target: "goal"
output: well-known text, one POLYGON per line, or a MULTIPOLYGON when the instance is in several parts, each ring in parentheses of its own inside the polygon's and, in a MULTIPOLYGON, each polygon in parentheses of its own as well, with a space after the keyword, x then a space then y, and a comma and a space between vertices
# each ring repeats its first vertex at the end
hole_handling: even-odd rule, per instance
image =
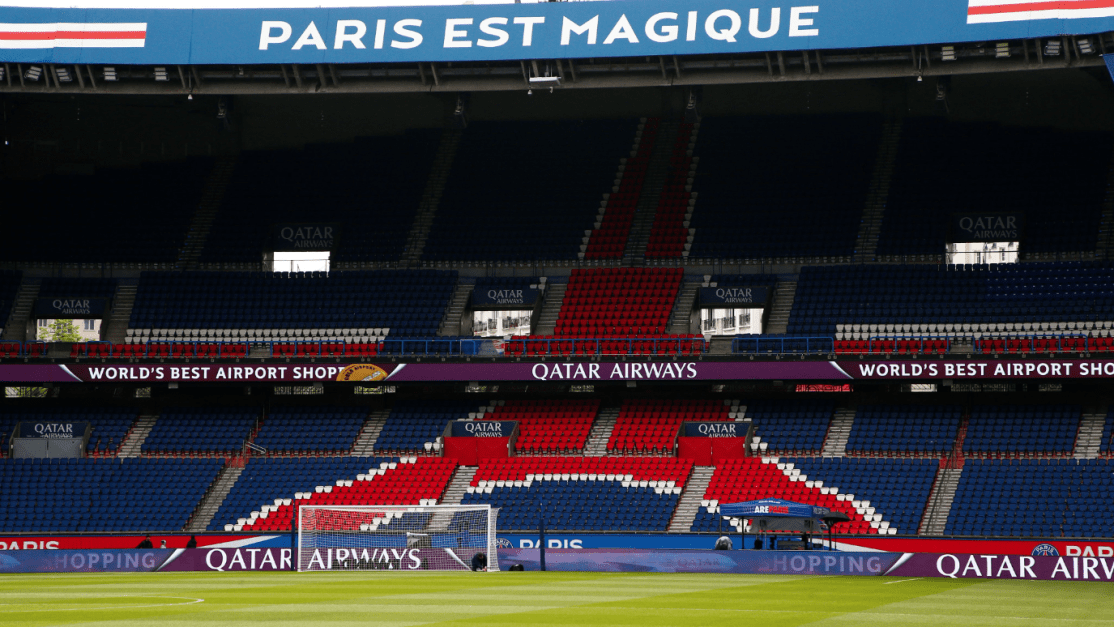
POLYGON ((299 508, 297 531, 297 571, 354 570, 422 571, 473 570, 482 561, 486 562, 485 571, 497 571, 496 526, 497 510, 488 505, 320 505, 304 505, 299 508))

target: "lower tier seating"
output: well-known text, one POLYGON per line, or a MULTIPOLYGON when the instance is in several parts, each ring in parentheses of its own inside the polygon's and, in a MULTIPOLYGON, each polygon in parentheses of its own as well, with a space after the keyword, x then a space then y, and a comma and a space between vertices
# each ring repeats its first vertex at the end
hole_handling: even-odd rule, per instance
POLYGON ((439 449, 440 438, 450 421, 478 417, 482 412, 481 407, 472 402, 464 401, 399 401, 392 409, 374 445, 374 451, 409 452, 424 452, 439 449))
POLYGON ((870 498, 863 495, 838 493, 834 490, 842 486, 830 487, 822 480, 817 481, 793 468, 793 463, 772 462, 772 458, 751 458, 724 460, 718 464, 705 493, 691 530, 713 532, 727 528, 726 523, 718 513, 719 506, 723 504, 768 498, 778 498, 826 507, 846 514, 852 521, 836 526, 836 532, 844 534, 878 534, 883 527, 891 535, 889 521, 881 521, 881 516, 870 508, 870 502, 857 501, 848 498, 870 498), (804 475, 806 480, 798 480, 804 475))
POLYGON ((0 459, 0 532, 36 532, 181 531, 222 466, 223 461, 215 459, 0 459))
POLYGON ((847 442, 846 450, 853 454, 872 455, 897 452, 932 455, 937 455, 953 450, 962 416, 962 408, 958 406, 930 406, 884 405, 859 407, 847 442))
POLYGON ((537 453, 575 453, 584 449, 590 431, 599 409, 599 399, 577 401, 507 401, 492 407, 490 412, 484 414, 484 419, 497 420, 513 420, 519 422, 519 434, 515 444, 516 450, 537 453))
POLYGON ((142 453, 184 453, 218 455, 241 450, 258 418, 257 409, 233 408, 183 408, 163 411, 142 446, 142 453))
MULTIPOLYGON (((379 467, 369 466, 366 471, 335 481, 333 485, 315 486, 311 489, 259 505, 236 520, 232 530, 266 531, 289 531, 295 507, 307 505, 419 505, 441 498, 457 466, 455 460, 429 457, 415 458, 403 458, 398 462, 380 462, 379 467)), ((367 460, 367 458, 344 458, 352 460, 367 460)), ((350 465, 349 471, 358 469, 350 465)))
POLYGON ((1037 460, 968 460, 964 466, 945 530, 946 534, 990 536, 1062 537, 1111 537, 1114 533, 1114 502, 1109 498, 1114 489, 1114 460, 1041 459, 1037 460))
POLYGON ((224 530, 226 525, 235 524, 239 518, 249 517, 252 511, 259 511, 263 505, 271 505, 278 499, 292 500, 296 492, 311 492, 318 486, 335 484, 338 480, 351 479, 373 467, 377 467, 383 463, 396 463, 399 458, 387 457, 318 457, 314 458, 253 458, 248 461, 229 493, 225 498, 209 526, 210 531, 224 530))
POLYGON ((729 421, 731 407, 720 400, 626 400, 623 404, 607 445, 610 452, 672 454, 680 425, 684 422, 711 421, 729 421))
POLYGON ((1080 406, 1057 405, 1053 406, 1018 406, 980 407, 972 409, 963 446, 964 454, 988 454, 1015 453, 1049 455, 1054 454, 1066 455, 1072 452, 1079 427, 1082 411, 1080 406))
POLYGON ((823 401, 766 401, 748 404, 746 414, 752 421, 755 427, 755 435, 769 445, 767 450, 784 453, 793 452, 813 452, 821 449, 829 427, 834 410, 832 403, 823 401))
POLYGON ((671 458, 566 458, 545 457, 482 460, 470 487, 462 500, 463 504, 487 503, 500 508, 500 528, 526 530, 537 529, 539 517, 544 515, 546 528, 551 530, 650 531, 664 532, 668 526, 692 466, 691 461, 671 458))

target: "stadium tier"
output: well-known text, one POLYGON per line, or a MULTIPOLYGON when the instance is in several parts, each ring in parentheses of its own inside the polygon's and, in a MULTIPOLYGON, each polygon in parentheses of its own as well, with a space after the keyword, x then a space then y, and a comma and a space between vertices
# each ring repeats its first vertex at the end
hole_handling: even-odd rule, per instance
POLYGON ((519 422, 519 433, 515 443, 516 450, 528 453, 569 454, 582 452, 587 442, 588 436, 599 410, 600 400, 578 401, 505 401, 490 408, 482 417, 487 420, 514 421, 519 422))
POLYGON ((90 428, 90 434, 85 448, 87 457, 116 457, 120 446, 135 424, 137 417, 135 410, 123 409, 76 407, 27 412, 12 412, 0 413, 0 450, 7 452, 10 438, 19 422, 36 423, 86 423, 90 428))
POLYGON ((818 452, 822 447, 828 431, 834 408, 832 403, 817 401, 806 402, 800 401, 769 401, 750 404, 746 408, 746 416, 751 419, 755 427, 755 435, 770 446, 765 450, 769 454, 810 454, 818 452))
POLYGON ((696 196, 692 191, 692 181, 695 175, 699 158, 691 156, 698 130, 698 124, 683 123, 679 127, 669 158, 668 168, 663 184, 645 254, 646 260, 687 257, 693 238, 689 225, 696 196))
POLYGON ((79 459, 0 459, 0 530, 7 532, 179 531, 184 527, 202 497, 221 469, 223 462, 218 459, 79 459))
POLYGON ((846 451, 850 454, 867 456, 897 453, 904 453, 920 456, 939 456, 953 450, 962 418, 962 408, 955 406, 942 406, 936 407, 887 405, 859 407, 854 418, 854 423, 847 440, 846 451))
POLYGON ((188 454, 193 455, 224 456, 242 451, 259 418, 259 414, 256 410, 233 408, 204 408, 198 409, 182 408, 165 410, 158 418, 142 445, 142 453, 157 454, 188 454))
POLYGON ((981 407, 972 409, 970 419, 966 428, 963 450, 968 456, 998 455, 1002 453, 1017 453, 1047 456, 1068 456, 1073 451, 1080 424, 1081 408, 1064 406, 1007 406, 1003 407, 981 407))
POLYGON ((613 453, 670 454, 673 450, 678 429, 683 422, 722 421, 728 420, 733 407, 725 404, 721 401, 628 401, 623 403, 607 444, 608 451, 613 453))
POLYGON ((9 185, 6 200, 12 206, 35 207, 34 211, 9 212, 5 217, 5 229, 12 233, 41 233, 49 229, 49 246, 42 237, 11 237, 0 248, 0 260, 18 262, 88 264, 111 263, 145 267, 170 267, 178 258, 179 251, 186 240, 191 218, 200 201, 213 168, 213 158, 192 157, 185 160, 147 163, 135 169, 106 168, 85 174, 52 174, 33 185, 9 185), (46 216, 67 214, 67 219, 51 219, 46 216), (154 198, 158 203, 158 211, 151 210, 154 198), (105 215, 113 216, 106 226, 105 215))
POLYGON ((612 193, 620 160, 631 152, 635 122, 590 121, 474 123, 463 133, 422 255, 426 262, 473 261, 528 262, 535 260, 575 260, 595 222, 603 193, 612 193))
POLYGON ((904 123, 877 252, 880 259, 918 258, 938 262, 953 234, 949 232, 950 217, 956 214, 982 215, 1004 213, 1024 215, 1023 252, 1036 254, 1095 250, 1114 143, 1109 133, 1090 133, 978 123, 958 123, 940 118, 913 118, 904 123), (1069 152, 1074 156, 1071 160, 1034 159, 1032 155, 1046 155, 1069 152))
POLYGON ((500 527, 507 529, 537 529, 540 513, 544 511, 546 529, 555 530, 630 531, 666 531, 691 468, 691 461, 668 458, 622 458, 540 457, 482 461, 463 499, 462 504, 489 504, 500 509, 500 527))
POLYGON ((380 431, 374 445, 374 450, 378 452, 397 452, 401 454, 416 452, 426 452, 440 449, 440 439, 448 423, 454 420, 473 419, 482 414, 483 409, 476 402, 456 401, 403 401, 395 404, 380 431))
POLYGON ((969 460, 964 468, 948 519, 946 532, 959 535, 1047 537, 1111 537, 1114 533, 1114 505, 1109 496, 1114 486, 1114 464, 1109 460, 1085 459, 1015 460, 969 460))
POLYGON ((281 226, 332 226, 336 243, 331 261, 340 264, 356 262, 397 262, 402 256, 442 134, 438 131, 415 130, 395 136, 359 138, 350 143, 312 144, 296 150, 253 151, 242 154, 236 164, 201 257, 204 262, 260 263, 264 254, 277 250, 297 251, 298 242, 282 239, 281 226), (304 182, 306 184, 274 185, 275 181, 304 182), (307 218, 306 207, 313 207, 312 217, 307 218))
POLYGON ((850 116, 767 116, 759 118, 708 117, 703 121, 693 154, 700 158, 694 182, 689 185, 698 198, 692 207, 689 232, 693 235, 689 259, 737 259, 810 258, 849 261, 857 246, 857 236, 882 131, 882 119, 872 115, 850 116), (783 159, 770 158, 786 145, 811 157, 794 161, 790 168, 783 159))
POLYGON ((267 416, 252 441, 255 445, 274 453, 304 454, 312 451, 318 454, 348 452, 361 432, 367 419, 367 410, 327 407, 311 407, 307 408, 278 408, 267 416))
POLYGON ((660 118, 650 118, 644 122, 640 122, 635 137, 635 143, 628 158, 621 158, 614 186, 604 196, 596 223, 583 247, 583 258, 590 260, 621 258, 625 252, 635 214, 641 201, 650 158, 658 138, 661 122, 660 118))

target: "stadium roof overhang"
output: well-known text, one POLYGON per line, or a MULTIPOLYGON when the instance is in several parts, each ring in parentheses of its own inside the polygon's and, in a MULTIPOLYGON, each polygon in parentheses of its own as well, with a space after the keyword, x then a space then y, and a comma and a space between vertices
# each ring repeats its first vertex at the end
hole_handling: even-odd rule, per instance
POLYGON ((947 76, 1104 67, 1099 50, 1114 50, 1114 33, 1088 37, 1094 53, 1080 54, 1078 37, 1061 36, 1061 53, 1056 56, 1044 55, 1048 39, 1007 41, 1009 56, 1001 56, 1003 48, 991 43, 953 45, 955 60, 945 60, 944 45, 859 50, 785 51, 734 54, 467 62, 432 62, 377 64, 180 65, 176 66, 112 65, 113 80, 105 80, 105 66, 84 64, 41 64, 43 80, 30 81, 24 75, 36 64, 6 62, 0 92, 159 95, 223 95, 322 94, 506 91, 553 88, 563 90, 636 88, 902 78, 930 79, 947 76), (549 74, 560 81, 531 83, 531 78, 549 74))
POLYGON ((127 94, 234 94, 510 91, 529 89, 591 89, 940 76, 1102 66, 1101 55, 1114 50, 1114 0, 1081 3, 1028 0, 939 0, 928 3, 895 3, 890 0, 810 0, 809 6, 792 6, 773 0, 631 0, 500 4, 507 0, 477 0, 468 6, 441 0, 0 0, 0 91, 127 94))

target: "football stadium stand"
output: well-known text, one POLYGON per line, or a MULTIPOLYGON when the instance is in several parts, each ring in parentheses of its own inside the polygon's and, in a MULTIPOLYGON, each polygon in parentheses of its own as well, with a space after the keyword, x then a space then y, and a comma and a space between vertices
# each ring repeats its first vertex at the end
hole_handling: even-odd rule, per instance
POLYGON ((624 401, 607 445, 608 450, 614 453, 631 453, 665 455, 672 454, 678 429, 683 422, 724 421, 729 419, 730 406, 715 400, 693 401, 667 400, 663 401, 637 400, 624 401))
POLYGON ((962 408, 957 406, 916 406, 886 405, 882 406, 862 406, 857 409, 846 447, 847 453, 865 456, 872 456, 899 453, 917 456, 939 456, 953 450, 962 418, 962 408))
POLYGON ((519 422, 519 434, 514 446, 520 452, 566 455, 582 452, 599 409, 600 400, 576 401, 505 401, 492 407, 483 415, 483 419, 519 422))
POLYGON ((310 452, 320 454, 346 452, 351 449, 367 418, 366 410, 332 407, 277 408, 265 418, 258 432, 252 440, 253 444, 271 453, 282 452, 293 454, 304 454, 310 452))
POLYGON ((234 408, 181 408, 165 410, 158 418, 142 446, 142 452, 150 454, 161 454, 223 456, 242 451, 249 436, 259 419, 258 410, 234 408))

